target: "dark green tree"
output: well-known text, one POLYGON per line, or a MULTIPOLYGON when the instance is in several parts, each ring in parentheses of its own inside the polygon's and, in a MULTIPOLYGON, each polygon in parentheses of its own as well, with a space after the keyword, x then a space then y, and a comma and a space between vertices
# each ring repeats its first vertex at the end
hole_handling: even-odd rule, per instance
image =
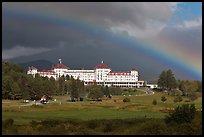
POLYGON ((62 95, 66 94, 65 93, 65 78, 64 77, 60 77, 58 80, 59 93, 62 95))
POLYGON ((173 73, 172 73, 171 69, 170 69, 166 71, 162 71, 160 75, 157 83, 160 88, 161 86, 162 90, 168 89, 166 90, 171 90, 176 88, 177 86, 177 82, 175 78, 173 73))
POLYGON ((172 90, 170 89, 175 89, 177 87, 177 83, 173 73, 172 73, 171 69, 170 69, 166 71, 166 83, 167 89, 172 90))
POLYGON ((102 98, 104 94, 103 93, 101 90, 101 87, 97 85, 94 85, 89 89, 90 91, 88 95, 88 98, 95 99, 93 100, 98 100, 102 98))
POLYGON ((77 84, 76 79, 75 81, 72 77, 70 84, 70 87, 71 99, 73 101, 78 99, 79 95, 79 93, 77 91, 77 84))
POLYGON ((2 98, 5 99, 11 99, 12 95, 12 89, 11 88, 12 84, 12 80, 10 76, 6 75, 6 77, 4 74, 2 81, 2 98))
POLYGON ((160 86, 162 89, 163 90, 167 88, 166 74, 166 71, 162 71, 160 75, 157 83, 159 88, 160 86))
POLYGON ((108 88, 107 84, 104 89, 104 95, 106 96, 110 96, 109 86, 108 88))
POLYGON ((20 88, 18 84, 18 83, 13 81, 12 85, 11 86, 12 95, 12 99, 21 99, 22 97, 22 92, 20 92, 20 88))
POLYGON ((84 98, 86 94, 83 81, 80 81, 78 78, 76 81, 77 86, 78 98, 80 98, 80 100, 84 100, 82 99, 84 98))
POLYGON ((68 75, 66 75, 65 79, 68 80, 70 80, 70 76, 68 75))

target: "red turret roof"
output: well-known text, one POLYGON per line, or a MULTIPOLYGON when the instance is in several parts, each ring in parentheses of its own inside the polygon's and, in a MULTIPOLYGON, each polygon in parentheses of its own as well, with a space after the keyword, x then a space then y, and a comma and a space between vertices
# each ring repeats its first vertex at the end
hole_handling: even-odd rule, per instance
POLYGON ((105 69, 111 69, 105 64, 100 64, 96 66, 95 65, 95 69, 100 69, 98 68, 102 69, 100 68, 105 69))
POLYGON ((68 67, 63 64, 58 64, 54 66, 51 67, 55 69, 55 68, 58 69, 60 68, 65 69, 70 69, 68 67))

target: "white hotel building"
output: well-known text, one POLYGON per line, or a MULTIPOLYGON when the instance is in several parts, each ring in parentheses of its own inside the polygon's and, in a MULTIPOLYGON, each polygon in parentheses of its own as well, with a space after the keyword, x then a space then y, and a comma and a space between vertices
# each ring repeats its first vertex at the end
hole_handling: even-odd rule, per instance
POLYGON ((138 72, 135 68, 128 72, 114 72, 105 64, 103 62, 95 67, 93 70, 83 70, 85 69, 78 70, 74 70, 69 68, 63 64, 62 64, 60 58, 59 60, 59 64, 55 65, 57 66, 52 66, 52 70, 37 70, 37 68, 33 67, 34 66, 28 68, 27 74, 30 74, 34 76, 35 78, 35 74, 39 74, 40 76, 45 77, 47 76, 49 78, 53 77, 56 81, 59 77, 69 75, 71 78, 71 75, 74 79, 78 79, 84 82, 84 85, 91 85, 95 83, 98 85, 110 86, 117 87, 126 87, 133 88, 143 86, 144 82, 145 81, 139 81, 138 78, 139 77, 138 72))

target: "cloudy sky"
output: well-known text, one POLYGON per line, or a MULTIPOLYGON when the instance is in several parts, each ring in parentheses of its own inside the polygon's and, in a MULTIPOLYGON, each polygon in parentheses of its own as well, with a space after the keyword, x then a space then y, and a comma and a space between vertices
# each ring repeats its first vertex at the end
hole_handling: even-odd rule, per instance
POLYGON ((172 69, 178 79, 202 79, 202 3, 199 2, 195 3, 190 2, 186 3, 170 3, 166 2, 162 3, 125 2, 121 3, 102 2, 98 3, 84 2, 77 3, 71 2, 61 2, 57 3, 47 2, 26 2, 20 3, 2 2, 2 60, 15 60, 19 62, 24 62, 41 59, 47 60, 57 64, 60 57, 63 63, 73 69, 83 67, 91 70, 95 65, 99 64, 102 60, 115 71, 129 71, 132 67, 136 67, 139 71, 141 79, 156 79, 162 70, 167 69, 172 69))

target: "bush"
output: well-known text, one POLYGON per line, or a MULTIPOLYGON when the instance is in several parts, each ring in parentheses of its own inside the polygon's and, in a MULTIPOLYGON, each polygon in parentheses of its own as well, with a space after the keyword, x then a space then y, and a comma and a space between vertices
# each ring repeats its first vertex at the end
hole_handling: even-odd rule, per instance
POLYGON ((167 131, 168 129, 165 123, 161 121, 158 122, 158 120, 151 119, 153 120, 144 121, 146 122, 140 124, 136 130, 139 134, 146 135, 161 135, 169 133, 167 131))
POLYGON ((157 100, 155 98, 152 103, 153 105, 157 105, 157 100))
POLYGON ((183 101, 185 102, 192 102, 189 100, 190 99, 183 101))
POLYGON ((6 119, 3 124, 4 127, 7 128, 13 126, 14 120, 11 118, 7 119, 6 119))
POLYGON ((177 106, 179 107, 175 108, 175 112, 170 113, 169 116, 166 116, 165 119, 166 124, 173 123, 171 122, 179 124, 184 123, 191 123, 191 122, 195 116, 196 110, 195 105, 193 104, 189 105, 191 104, 184 104, 181 106, 177 106))
POLYGON ((125 98, 124 97, 123 102, 130 102, 130 99, 129 98, 125 98))
POLYGON ((177 102, 181 102, 183 100, 181 96, 176 96, 174 99, 175 104, 177 102))
POLYGON ((168 99, 164 96, 162 96, 161 99, 162 102, 164 102, 168 99))
POLYGON ((190 93, 189 95, 189 99, 192 101, 196 100, 197 98, 196 94, 194 93, 190 93))
POLYGON ((87 127, 91 129, 95 129, 97 126, 99 122, 97 121, 99 120, 91 120, 87 122, 87 127))

